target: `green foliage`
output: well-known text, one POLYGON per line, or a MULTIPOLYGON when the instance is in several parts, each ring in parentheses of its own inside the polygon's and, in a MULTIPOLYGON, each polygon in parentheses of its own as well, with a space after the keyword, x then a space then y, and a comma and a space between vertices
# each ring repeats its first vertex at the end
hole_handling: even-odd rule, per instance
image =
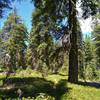
POLYGON ((56 100, 54 98, 46 94, 42 93, 40 93, 36 98, 35 100, 46 100, 44 99, 49 100, 56 100))
MULTIPOLYGON (((25 67, 25 58, 24 60, 25 51, 26 47, 27 47, 25 42, 27 41, 27 30, 25 26, 22 22, 20 18, 16 13, 15 11, 14 13, 10 13, 8 17, 6 22, 4 23, 4 27, 3 27, 1 35, 1 39, 3 43, 2 44, 2 52, 4 52, 3 54, 5 57, 5 54, 9 54, 10 55, 10 59, 9 63, 12 68, 15 69, 17 68, 15 67, 25 67)), ((5 62, 3 63, 8 63, 6 62, 5 62)), ((5 66, 3 67, 8 67, 6 66, 5 66)))
POLYGON ((98 68, 100 65, 100 24, 99 20, 100 18, 100 14, 98 14, 93 18, 95 19, 94 22, 94 26, 93 37, 96 49, 96 53, 97 57, 96 56, 97 64, 98 68))
MULTIPOLYGON (((71 40, 72 48, 70 54, 69 53, 70 58, 69 60, 70 64, 69 65, 69 69, 72 65, 73 69, 74 70, 70 69, 72 70, 70 71, 76 70, 75 73, 77 72, 78 73, 78 60, 77 58, 78 54, 75 55, 73 50, 77 50, 75 51, 76 53, 78 49, 76 45, 75 47, 77 41, 77 32, 74 31, 77 31, 77 25, 75 24, 77 20, 74 20, 76 19, 76 3, 77 5, 78 1, 74 1, 68 0, 70 1, 62 0, 64 1, 60 0, 59 1, 55 0, 45 0, 37 1, 39 0, 34 0, 34 2, 35 8, 36 8, 34 13, 33 14, 32 25, 34 26, 32 30, 33 33, 37 33, 33 36, 35 37, 31 39, 31 47, 34 48, 38 48, 38 49, 34 49, 35 53, 35 57, 37 57, 36 59, 40 58, 40 61, 37 61, 41 63, 38 65, 41 65, 42 64, 41 62, 45 62, 43 64, 49 66, 50 66, 50 60, 49 53, 50 55, 49 47, 52 45, 46 45, 50 42, 47 41, 48 38, 47 37, 46 42, 41 38, 41 34, 45 36, 44 37, 44 38, 48 36, 46 36, 43 34, 47 33, 51 34, 50 33, 56 37, 57 39, 57 36, 59 33, 64 34, 68 34, 69 32, 70 31, 73 31, 74 35, 72 33, 71 40), (63 25, 62 23, 64 19, 65 19, 67 18, 69 19, 65 22, 68 24, 63 25), (43 49, 46 48, 46 51, 43 49), (76 56, 74 60, 74 56, 76 56), (74 13, 71 15, 69 14, 74 13), (66 29, 69 29, 69 31, 68 30, 66 29), (76 32, 76 36, 75 34, 76 32), (76 41, 74 41, 75 39, 76 41), (36 51, 38 50, 38 52, 36 51), (43 53, 45 52, 45 54, 43 53), (77 65, 75 65, 76 63, 77 65), (77 68, 75 68, 76 66, 77 68), (70 26, 70 29, 69 28, 70 26), (42 40, 44 41, 41 41, 42 40), (35 42, 32 42, 33 41, 35 42), (43 55, 44 54, 44 57, 43 55), (44 59, 45 58, 47 59, 44 59)), ((81 4, 80 7, 82 8, 83 12, 82 17, 86 18, 90 16, 96 14, 98 5, 96 4, 98 3, 94 1, 96 0, 90 0, 88 1, 84 0, 80 0, 81 4)), ((83 59, 82 57, 83 55, 81 50, 79 50, 80 54, 80 58, 81 58, 79 62, 81 67, 79 68, 83 67, 83 59)), ((57 61, 60 57, 56 57, 52 56, 55 58, 54 59, 52 62, 56 64, 56 63, 61 66, 57 61)), ((57 49, 54 50, 57 52, 56 55, 58 54, 59 55, 58 51, 61 50, 57 48, 57 49)), ((76 75, 72 75, 77 77, 78 74, 76 75)), ((51 53, 51 55, 55 54, 53 53, 51 53)), ((73 74, 74 74, 74 72, 70 73, 73 74)), ((80 41, 81 39, 78 41, 80 41)), ((66 49, 68 49, 67 47, 66 49)))
POLYGON ((0 0, 0 18, 2 18, 4 14, 4 10, 9 9, 11 9, 11 0, 0 0))
MULTIPOLYGON (((33 13, 32 24, 32 28, 29 39, 29 47, 27 52, 27 56, 29 53, 30 57, 26 56, 29 58, 26 58, 31 60, 31 63, 28 59, 29 64, 28 65, 35 69, 42 71, 43 71, 43 73, 47 72, 52 71, 53 68, 55 71, 55 67, 58 67, 59 69, 58 65, 55 64, 58 62, 59 57, 57 57, 59 52, 57 53, 56 57, 52 56, 56 49, 56 45, 53 40, 53 38, 51 32, 52 29, 50 28, 54 27, 51 25, 54 24, 53 21, 49 21, 51 20, 51 18, 49 19, 48 13, 43 14, 42 16, 41 12, 42 14, 42 10, 38 8, 36 8, 36 9, 33 13)), ((61 64, 60 67, 62 66, 61 64)))
POLYGON ((85 77, 88 79, 95 79, 97 77, 96 72, 96 60, 95 47, 93 43, 93 42, 90 37, 86 36, 84 42, 84 68, 85 72, 83 73, 85 73, 85 77))
POLYGON ((83 17, 84 19, 85 17, 85 19, 89 17, 91 14, 92 16, 95 15, 98 11, 98 5, 100 2, 99 0, 87 0, 89 1, 85 0, 81 0, 81 7, 83 11, 83 15, 82 13, 83 17))
POLYGON ((85 57, 85 62, 86 64, 90 63, 90 62, 93 58, 93 52, 92 54, 93 50, 92 43, 90 42, 92 42, 90 37, 86 36, 84 45, 85 57))
MULTIPOLYGON (((30 68, 33 68, 33 64, 32 61, 33 63, 32 58, 33 58, 31 49, 28 47, 26 53, 25 57, 26 61, 26 66, 30 68)), ((35 62, 34 61, 34 63, 35 63, 35 62)))
POLYGON ((78 21, 78 30, 77 37, 78 51, 78 63, 79 69, 78 67, 79 73, 79 78, 85 79, 84 78, 84 46, 83 43, 84 45, 83 35, 78 21))

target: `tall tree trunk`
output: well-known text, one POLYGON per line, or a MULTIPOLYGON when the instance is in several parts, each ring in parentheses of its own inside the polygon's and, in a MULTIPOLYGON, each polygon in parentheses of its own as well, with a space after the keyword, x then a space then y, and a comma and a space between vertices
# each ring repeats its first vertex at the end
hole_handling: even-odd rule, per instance
POLYGON ((69 28, 71 31, 72 32, 70 38, 71 43, 71 47, 69 55, 69 74, 68 81, 74 83, 78 82, 78 54, 77 39, 77 24, 76 11, 75 7, 76 3, 76 0, 69 0, 69 28), (74 2, 74 6, 73 4, 74 2))

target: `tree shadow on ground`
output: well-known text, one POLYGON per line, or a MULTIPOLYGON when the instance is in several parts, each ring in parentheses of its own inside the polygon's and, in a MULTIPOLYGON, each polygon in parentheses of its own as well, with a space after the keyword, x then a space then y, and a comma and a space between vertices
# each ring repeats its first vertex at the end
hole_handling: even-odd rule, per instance
POLYGON ((55 100, 61 100, 61 97, 64 93, 69 91, 69 88, 67 86, 67 81, 65 80, 61 80, 56 84, 51 81, 47 81, 46 79, 37 77, 30 77, 26 78, 8 78, 7 80, 1 79, 2 80, 6 83, 4 85, 0 87, 0 98, 4 98, 2 99, 9 98, 15 98, 20 96, 21 97, 36 97, 41 93, 45 93, 55 98, 55 100), (18 92, 19 90, 20 94, 18 92))
POLYGON ((100 88, 100 82, 85 82, 79 81, 77 84, 79 85, 88 86, 96 88, 100 88))
POLYGON ((65 76, 69 76, 67 74, 63 74, 58 72, 53 72, 55 73, 50 73, 52 76, 52 74, 56 75, 65 76))

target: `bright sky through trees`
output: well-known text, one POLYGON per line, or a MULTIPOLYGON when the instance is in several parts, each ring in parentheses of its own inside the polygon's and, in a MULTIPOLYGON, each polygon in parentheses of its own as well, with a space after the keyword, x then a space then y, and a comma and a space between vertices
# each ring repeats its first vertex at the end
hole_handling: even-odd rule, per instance
MULTIPOLYGON (((31 22, 32 18, 31 20, 32 12, 34 10, 34 6, 31 2, 30 4, 30 0, 25 0, 27 1, 21 2, 23 3, 19 2, 20 3, 16 2, 15 7, 16 5, 18 15, 20 15, 23 20, 23 21, 27 27, 29 32, 31 29, 31 22)), ((85 20, 81 19, 79 20, 81 25, 81 27, 83 34, 87 34, 91 33, 92 29, 91 28, 91 23, 92 19, 90 18, 89 18, 85 20)), ((0 29, 2 27, 4 22, 6 19, 6 17, 2 18, 4 19, 0 19, 0 29)), ((79 12, 80 14, 81 12, 81 11, 79 7, 77 8, 79 12)))

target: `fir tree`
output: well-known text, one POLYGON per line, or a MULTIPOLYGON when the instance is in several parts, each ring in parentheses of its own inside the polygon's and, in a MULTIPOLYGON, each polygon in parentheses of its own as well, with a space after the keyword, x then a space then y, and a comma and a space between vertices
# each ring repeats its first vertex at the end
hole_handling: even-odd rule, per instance
POLYGON ((92 79, 96 78, 97 74, 96 76, 96 62, 95 58, 96 60, 95 56, 96 58, 95 53, 95 47, 93 41, 92 42, 91 37, 87 36, 86 35, 84 42, 84 64, 85 62, 84 67, 85 65, 84 69, 85 73, 83 74, 85 74, 85 78, 88 79, 92 79))
POLYGON ((25 63, 24 56, 24 55, 26 47, 26 42, 25 44, 27 37, 27 30, 25 26, 22 22, 20 18, 14 10, 14 13, 10 13, 7 19, 7 21, 6 21, 2 30, 1 37, 3 44, 2 43, 3 47, 3 50, 4 54, 9 54, 11 59, 10 58, 10 63, 9 61, 11 69, 14 68, 16 69, 16 67, 23 67, 25 66, 24 61, 25 63))
MULTIPOLYGON (((49 19, 51 18, 53 22, 57 23, 57 22, 61 23, 63 19, 68 18, 67 24, 67 28, 66 26, 60 29, 60 34, 61 33, 63 32, 65 34, 70 34, 71 47, 69 55, 69 76, 68 81, 71 82, 77 82, 78 80, 78 53, 77 38, 78 38, 77 35, 77 17, 76 19, 77 14, 76 5, 78 2, 77 0, 58 0, 60 1, 56 0, 55 1, 53 0, 39 0, 41 1, 35 0, 34 3, 35 3, 35 7, 40 9, 41 11, 42 16, 43 14, 47 14, 49 15, 49 19)), ((82 14, 84 18, 86 18, 90 15, 92 15, 96 14, 97 8, 97 3, 92 0, 81 0, 81 7, 83 11, 83 14, 82 14)), ((57 32, 57 26, 54 32, 52 33, 56 32, 55 33, 59 33, 59 32, 57 32)), ((55 24, 56 26, 58 25, 56 24, 55 24)), ((67 48, 66 49, 67 51, 67 48)))
POLYGON ((96 57, 97 61, 97 66, 100 67, 100 23, 99 18, 100 20, 100 14, 98 14, 95 16, 94 25, 93 38, 93 39, 95 43, 96 49, 97 59, 96 57))
POLYGON ((50 55, 52 51, 53 47, 52 48, 53 42, 52 38, 50 34, 49 27, 46 25, 48 24, 47 15, 38 15, 41 13, 38 8, 33 14, 33 19, 32 21, 33 25, 32 30, 30 34, 30 40, 29 47, 32 53, 32 57, 30 58, 32 62, 31 63, 32 67, 35 67, 35 69, 39 69, 40 70, 45 67, 48 69, 50 68, 50 55))

